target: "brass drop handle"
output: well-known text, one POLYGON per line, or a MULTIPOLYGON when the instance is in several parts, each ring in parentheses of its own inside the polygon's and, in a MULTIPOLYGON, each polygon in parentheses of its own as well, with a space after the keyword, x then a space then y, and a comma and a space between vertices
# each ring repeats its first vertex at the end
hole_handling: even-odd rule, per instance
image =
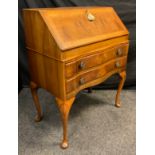
POLYGON ((80 78, 79 83, 81 85, 85 83, 85 82, 84 78, 80 78))
POLYGON ((118 56, 122 56, 123 52, 121 48, 120 48, 117 50, 117 54, 118 56))
POLYGON ((85 68, 85 64, 82 60, 79 65, 79 69, 84 69, 85 68))
POLYGON ((122 66, 120 64, 118 60, 115 65, 116 65, 117 69, 118 68, 122 66))
POLYGON ((95 20, 95 16, 91 13, 87 11, 86 10, 87 19, 90 21, 94 21, 95 20))

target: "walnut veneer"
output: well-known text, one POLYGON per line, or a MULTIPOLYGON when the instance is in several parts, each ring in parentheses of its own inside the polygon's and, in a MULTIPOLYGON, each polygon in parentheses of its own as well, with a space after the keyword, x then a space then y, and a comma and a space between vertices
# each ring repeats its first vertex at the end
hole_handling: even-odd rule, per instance
MULTIPOLYGON (((115 103, 116 107, 120 107, 120 93, 126 77, 126 67, 129 43, 128 37, 129 33, 115 12, 113 8, 109 7, 72 7, 68 8, 35 9, 23 9, 23 15, 25 28, 26 48, 27 48, 31 80, 30 85, 35 104, 37 111, 36 121, 40 121, 43 116, 37 93, 37 89, 41 87, 52 93, 56 98, 56 102, 61 114, 63 125, 63 140, 61 144, 62 148, 68 148, 67 129, 67 124, 69 112, 77 94, 81 90, 96 85, 102 82, 112 75, 117 73, 120 77, 120 82, 116 96, 115 103)), ((88 92, 91 92, 90 88, 88 92)))

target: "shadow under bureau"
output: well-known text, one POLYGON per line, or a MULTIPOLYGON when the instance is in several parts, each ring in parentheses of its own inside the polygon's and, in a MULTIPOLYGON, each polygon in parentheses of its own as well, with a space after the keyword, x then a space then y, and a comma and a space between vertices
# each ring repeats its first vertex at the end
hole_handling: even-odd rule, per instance
POLYGON ((65 7, 67 8, 27 9, 23 9, 23 14, 26 43, 26 47, 28 54, 29 65, 31 80, 30 85, 32 94, 37 111, 37 114, 35 120, 40 121, 43 115, 37 94, 37 89, 41 87, 52 93, 55 96, 57 104, 61 114, 63 125, 63 139, 61 145, 62 148, 68 148, 67 129, 67 124, 69 112, 77 94, 80 90, 99 84, 114 74, 119 74, 120 78, 120 82, 116 96, 115 103, 115 107, 120 107, 120 92, 124 84, 126 76, 126 67, 129 42, 128 38, 130 34, 115 12, 113 8, 109 7, 65 7))

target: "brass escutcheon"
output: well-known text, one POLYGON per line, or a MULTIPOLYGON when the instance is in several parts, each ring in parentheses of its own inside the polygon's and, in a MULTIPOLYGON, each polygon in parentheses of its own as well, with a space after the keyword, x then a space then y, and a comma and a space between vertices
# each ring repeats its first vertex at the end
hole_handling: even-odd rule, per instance
POLYGON ((94 21, 95 20, 95 16, 91 13, 87 11, 86 10, 87 18, 89 21, 94 21))

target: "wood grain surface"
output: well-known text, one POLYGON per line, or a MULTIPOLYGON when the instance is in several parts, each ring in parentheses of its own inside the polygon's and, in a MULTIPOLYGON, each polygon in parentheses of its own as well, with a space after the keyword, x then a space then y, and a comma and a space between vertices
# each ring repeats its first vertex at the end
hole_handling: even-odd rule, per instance
POLYGON ((26 45, 28 56, 31 81, 30 85, 35 104, 37 111, 37 120, 40 121, 42 117, 42 113, 37 94, 37 88, 42 87, 51 93, 56 97, 56 101, 62 117, 63 127, 63 140, 61 146, 63 148, 68 148, 67 127, 67 122, 70 109, 78 92, 83 89, 99 84, 114 74, 119 74, 121 80, 118 89, 115 101, 115 106, 120 107, 120 93, 124 85, 126 74, 126 68, 129 44, 129 33, 128 31, 112 7, 74 7, 72 8, 63 8, 41 9, 23 9, 23 15, 25 30, 26 45))

